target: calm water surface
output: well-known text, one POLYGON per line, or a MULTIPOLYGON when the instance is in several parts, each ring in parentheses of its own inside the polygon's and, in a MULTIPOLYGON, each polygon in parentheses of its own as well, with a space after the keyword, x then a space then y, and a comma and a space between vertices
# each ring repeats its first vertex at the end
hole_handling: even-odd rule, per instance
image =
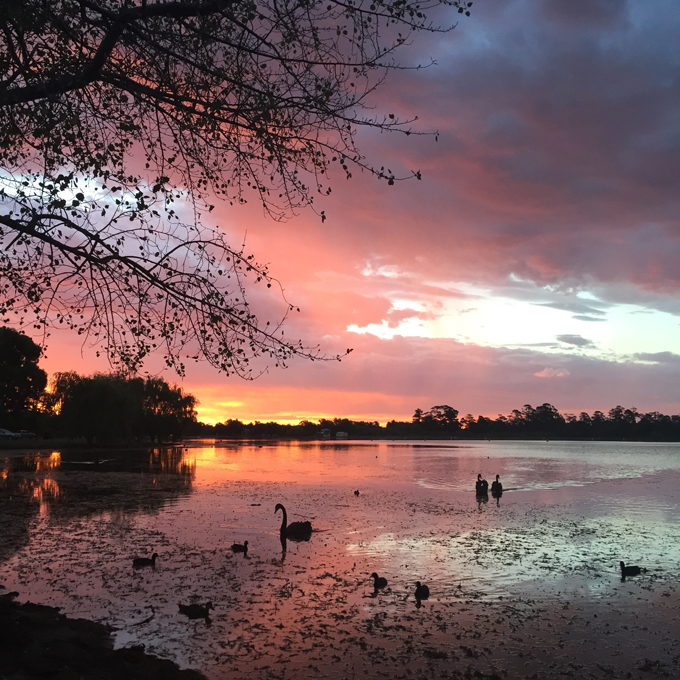
POLYGON ((138 643, 216 678, 247 677, 411 677, 470 672, 545 677, 586 672, 612 677, 634 673, 677 673, 680 668, 678 582, 680 575, 680 445, 671 444, 572 442, 370 442, 204 445, 140 453, 106 452, 106 460, 84 452, 46 452, 0 458, 0 540, 0 583, 20 593, 19 599, 61 606, 67 614, 101 620, 116 627, 118 644, 138 643), (316 530, 309 542, 280 544, 278 502, 287 507, 290 521, 310 520, 316 530), (490 481, 499 473, 505 490, 501 498, 478 503, 472 491, 478 471, 490 481), (216 605, 209 624, 182 619, 176 604, 209 601, 216 605), (621 583, 619 560, 645 565, 649 572, 621 583), (131 558, 155 552, 160 556, 155 570, 132 571, 131 558), (428 584, 433 596, 418 609, 413 595, 416 579, 428 584), (368 577, 373 570, 389 579, 388 589, 375 595, 368 577), (232 554, 230 544, 249 540, 249 558, 232 554))

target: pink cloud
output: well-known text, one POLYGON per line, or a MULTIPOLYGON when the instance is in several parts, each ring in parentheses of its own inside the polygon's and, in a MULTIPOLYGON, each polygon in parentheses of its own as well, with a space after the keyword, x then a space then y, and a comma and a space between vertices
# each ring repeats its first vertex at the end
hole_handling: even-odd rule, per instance
MULTIPOLYGON (((286 337, 302 337, 332 354, 353 346, 355 352, 341 363, 293 361, 287 371, 271 370, 254 383, 228 382, 203 366, 191 366, 185 383, 215 415, 219 400, 244 404, 223 409, 224 416, 262 419, 320 413, 372 418, 409 417, 413 408, 448 402, 460 410, 493 415, 527 403, 550 402, 565 410, 608 408, 618 403, 678 412, 676 364, 603 361, 567 353, 546 357, 540 350, 491 348, 445 340, 395 338, 390 341, 347 333, 348 325, 397 324, 400 319, 436 315, 450 299, 467 297, 455 287, 460 281, 487 287, 499 295, 564 310, 591 321, 602 320, 613 305, 627 302, 680 315, 680 199, 676 179, 680 174, 680 91, 674 65, 680 16, 669 2, 643 12, 632 3, 556 0, 532 3, 480 3, 470 19, 439 40, 416 41, 409 54, 416 60, 436 57, 437 65, 424 71, 393 73, 376 101, 376 110, 420 117, 419 129, 438 129, 440 138, 360 133, 360 146, 372 159, 397 171, 423 170, 423 180, 388 185, 358 171, 350 182, 335 174, 332 195, 317 202, 329 217, 324 223, 310 211, 281 224, 266 218, 255 203, 239 209, 218 203, 212 217, 239 242, 247 232, 247 245, 283 284, 285 299, 299 307, 286 326, 286 337), (596 291, 600 301, 590 303, 561 292, 596 291), (395 298, 420 305, 416 311, 392 309, 395 298)), ((81 359, 78 340, 61 338, 50 348, 48 370, 108 368, 89 349, 81 359)), ((262 318, 279 318, 286 303, 270 291, 253 294, 254 307, 262 318)), ((572 347, 584 346, 577 336, 564 334, 561 342, 572 347)))
POLYGON ((533 374, 535 377, 542 378, 559 378, 566 377, 570 375, 569 371, 565 369, 555 369, 546 367, 542 370, 533 374))

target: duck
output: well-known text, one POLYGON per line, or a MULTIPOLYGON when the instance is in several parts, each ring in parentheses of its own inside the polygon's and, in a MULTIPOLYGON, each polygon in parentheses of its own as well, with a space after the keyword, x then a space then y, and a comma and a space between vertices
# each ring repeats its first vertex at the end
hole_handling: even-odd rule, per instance
POLYGON ((287 524, 287 513, 285 507, 280 503, 275 506, 275 513, 281 510, 283 514, 282 525, 281 523, 280 532, 281 536, 296 541, 307 541, 311 538, 312 528, 311 522, 294 522, 290 524, 287 524))
POLYGON ((415 596, 417 601, 423 600, 427 600, 430 595, 429 587, 426 585, 420 583, 422 582, 417 581, 416 584, 415 596))
POLYGON ((187 605, 179 604, 179 612, 191 619, 197 619, 202 618, 207 620, 209 617, 209 611, 214 608, 212 602, 208 602, 204 605, 194 604, 187 605))
POLYGON ((354 491, 354 493, 355 497, 357 497, 361 494, 360 493, 358 489, 354 491))
POLYGON ((488 495, 488 482, 482 478, 481 472, 479 474, 476 483, 476 495, 488 495))
POLYGON ((497 473, 496 477, 496 481, 492 482, 491 489, 492 495, 498 495, 502 494, 503 490, 502 484, 499 480, 499 476, 497 473))
POLYGON ((154 552, 151 558, 141 557, 137 557, 133 559, 133 568, 139 568, 150 567, 155 568, 155 564, 158 554, 154 552))
POLYGON ((386 587, 388 583, 386 578, 377 576, 379 575, 374 572, 369 577, 374 579, 374 586, 375 592, 386 587))
POLYGON ((235 543, 231 545, 231 550, 235 553, 244 553, 244 556, 247 556, 248 548, 248 541, 246 540, 243 544, 239 544, 235 543))
POLYGON ((645 571, 641 567, 637 566, 629 565, 631 566, 626 566, 624 562, 620 560, 620 565, 622 577, 631 576, 636 576, 645 571))

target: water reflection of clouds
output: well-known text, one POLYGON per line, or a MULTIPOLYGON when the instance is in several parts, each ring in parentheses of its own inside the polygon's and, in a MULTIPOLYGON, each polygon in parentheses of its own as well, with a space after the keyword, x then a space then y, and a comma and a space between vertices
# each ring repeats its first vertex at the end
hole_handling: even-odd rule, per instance
MULTIPOLYGON (((332 653, 353 660, 358 674, 376 678, 373 654, 383 654, 385 648, 406 649, 414 640, 450 654, 436 670, 440 671, 474 644, 468 633, 489 612, 508 618, 513 634, 519 610, 532 608, 542 616, 556 603, 559 616, 565 600, 592 603, 607 612, 617 596, 635 606, 655 588, 675 588, 680 567, 680 530, 677 522, 678 504, 675 492, 679 471, 653 472, 670 450, 637 463, 648 471, 642 479, 609 480, 631 455, 596 445, 573 461, 575 446, 554 447, 554 457, 535 454, 530 444, 476 444, 466 448, 374 445, 336 448, 289 443, 282 447, 236 446, 174 451, 165 462, 146 452, 127 467, 143 474, 110 474, 113 462, 64 475, 110 495, 75 497, 80 509, 60 524, 46 522, 30 535, 30 544, 6 564, 10 588, 21 578, 22 597, 49 598, 72 614, 105 617, 123 631, 119 640, 142 643, 220 678, 242 676, 265 677, 260 669, 285 661, 291 677, 349 677, 351 669, 333 665, 332 653), (507 490, 512 480, 560 478, 588 485, 505 492, 499 508, 492 499, 479 514, 472 489, 479 468, 490 479, 499 471, 507 490), (308 543, 289 543, 286 559, 282 562, 277 520, 272 511, 282 501, 295 519, 312 519, 316 532, 308 543), (177 603, 191 596, 216 603, 212 627, 189 628, 178 618, 177 603), (132 573, 129 558, 140 549, 161 554, 156 572, 132 573), (648 565, 650 573, 622 587, 617 570, 620 558, 648 565), (433 598, 416 613, 413 595, 416 579, 430 586, 433 598), (369 576, 374 570, 389 579, 388 591, 374 598, 369 576), (147 626, 133 626, 147 615, 138 613, 141 601, 155 605, 155 619, 147 626), (427 488, 419 480, 458 480, 465 494, 449 487, 427 488), (228 546, 249 540, 249 559, 235 558, 228 546), (602 487, 587 482, 598 467, 605 472, 602 487), (320 672, 307 668, 313 653, 320 672), (153 479, 163 492, 144 485, 153 479), (184 485, 193 473, 198 484, 184 485), (451 630, 464 636, 456 641, 451 630), (365 640, 365 651, 355 640, 365 640)), ((478 646, 490 646, 510 629, 498 623, 498 631, 478 646)), ((401 661, 380 668, 394 678, 405 670, 401 661)), ((504 648, 495 650, 493 660, 513 668, 504 648)), ((411 669, 422 648, 404 660, 411 669)), ((480 658, 480 672, 488 673, 488 659, 480 658)), ((628 633, 619 631, 619 640, 626 646, 628 633)))

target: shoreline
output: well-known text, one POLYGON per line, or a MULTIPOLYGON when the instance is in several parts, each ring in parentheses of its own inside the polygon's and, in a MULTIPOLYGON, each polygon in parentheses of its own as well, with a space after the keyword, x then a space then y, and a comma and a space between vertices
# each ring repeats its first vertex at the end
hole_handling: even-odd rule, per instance
POLYGON ((470 442, 544 442, 602 443, 679 444, 680 440, 660 439, 611 439, 545 438, 541 437, 529 438, 453 438, 449 437, 397 438, 382 437, 346 439, 331 439, 283 437, 237 438, 207 438, 187 438, 176 442, 121 444, 97 444, 89 445, 85 443, 63 440, 20 440, 0 441, 0 454, 15 454, 40 452, 47 449, 73 452, 106 453, 113 451, 138 452, 176 447, 201 448, 224 445, 257 445, 283 443, 313 443, 340 446, 354 445, 358 442, 404 442, 408 443, 421 442, 455 442, 463 444, 470 442))
POLYGON ((81 618, 74 619, 61 614, 58 608, 28 602, 21 604, 14 601, 18 593, 0 593, 0 676, 19 680, 57 676, 61 679, 104 680, 126 678, 133 680, 155 680, 161 677, 165 680, 206 680, 205 676, 197 671, 182 669, 173 662, 147 653, 142 645, 114 650, 113 630, 108 626, 81 618))

